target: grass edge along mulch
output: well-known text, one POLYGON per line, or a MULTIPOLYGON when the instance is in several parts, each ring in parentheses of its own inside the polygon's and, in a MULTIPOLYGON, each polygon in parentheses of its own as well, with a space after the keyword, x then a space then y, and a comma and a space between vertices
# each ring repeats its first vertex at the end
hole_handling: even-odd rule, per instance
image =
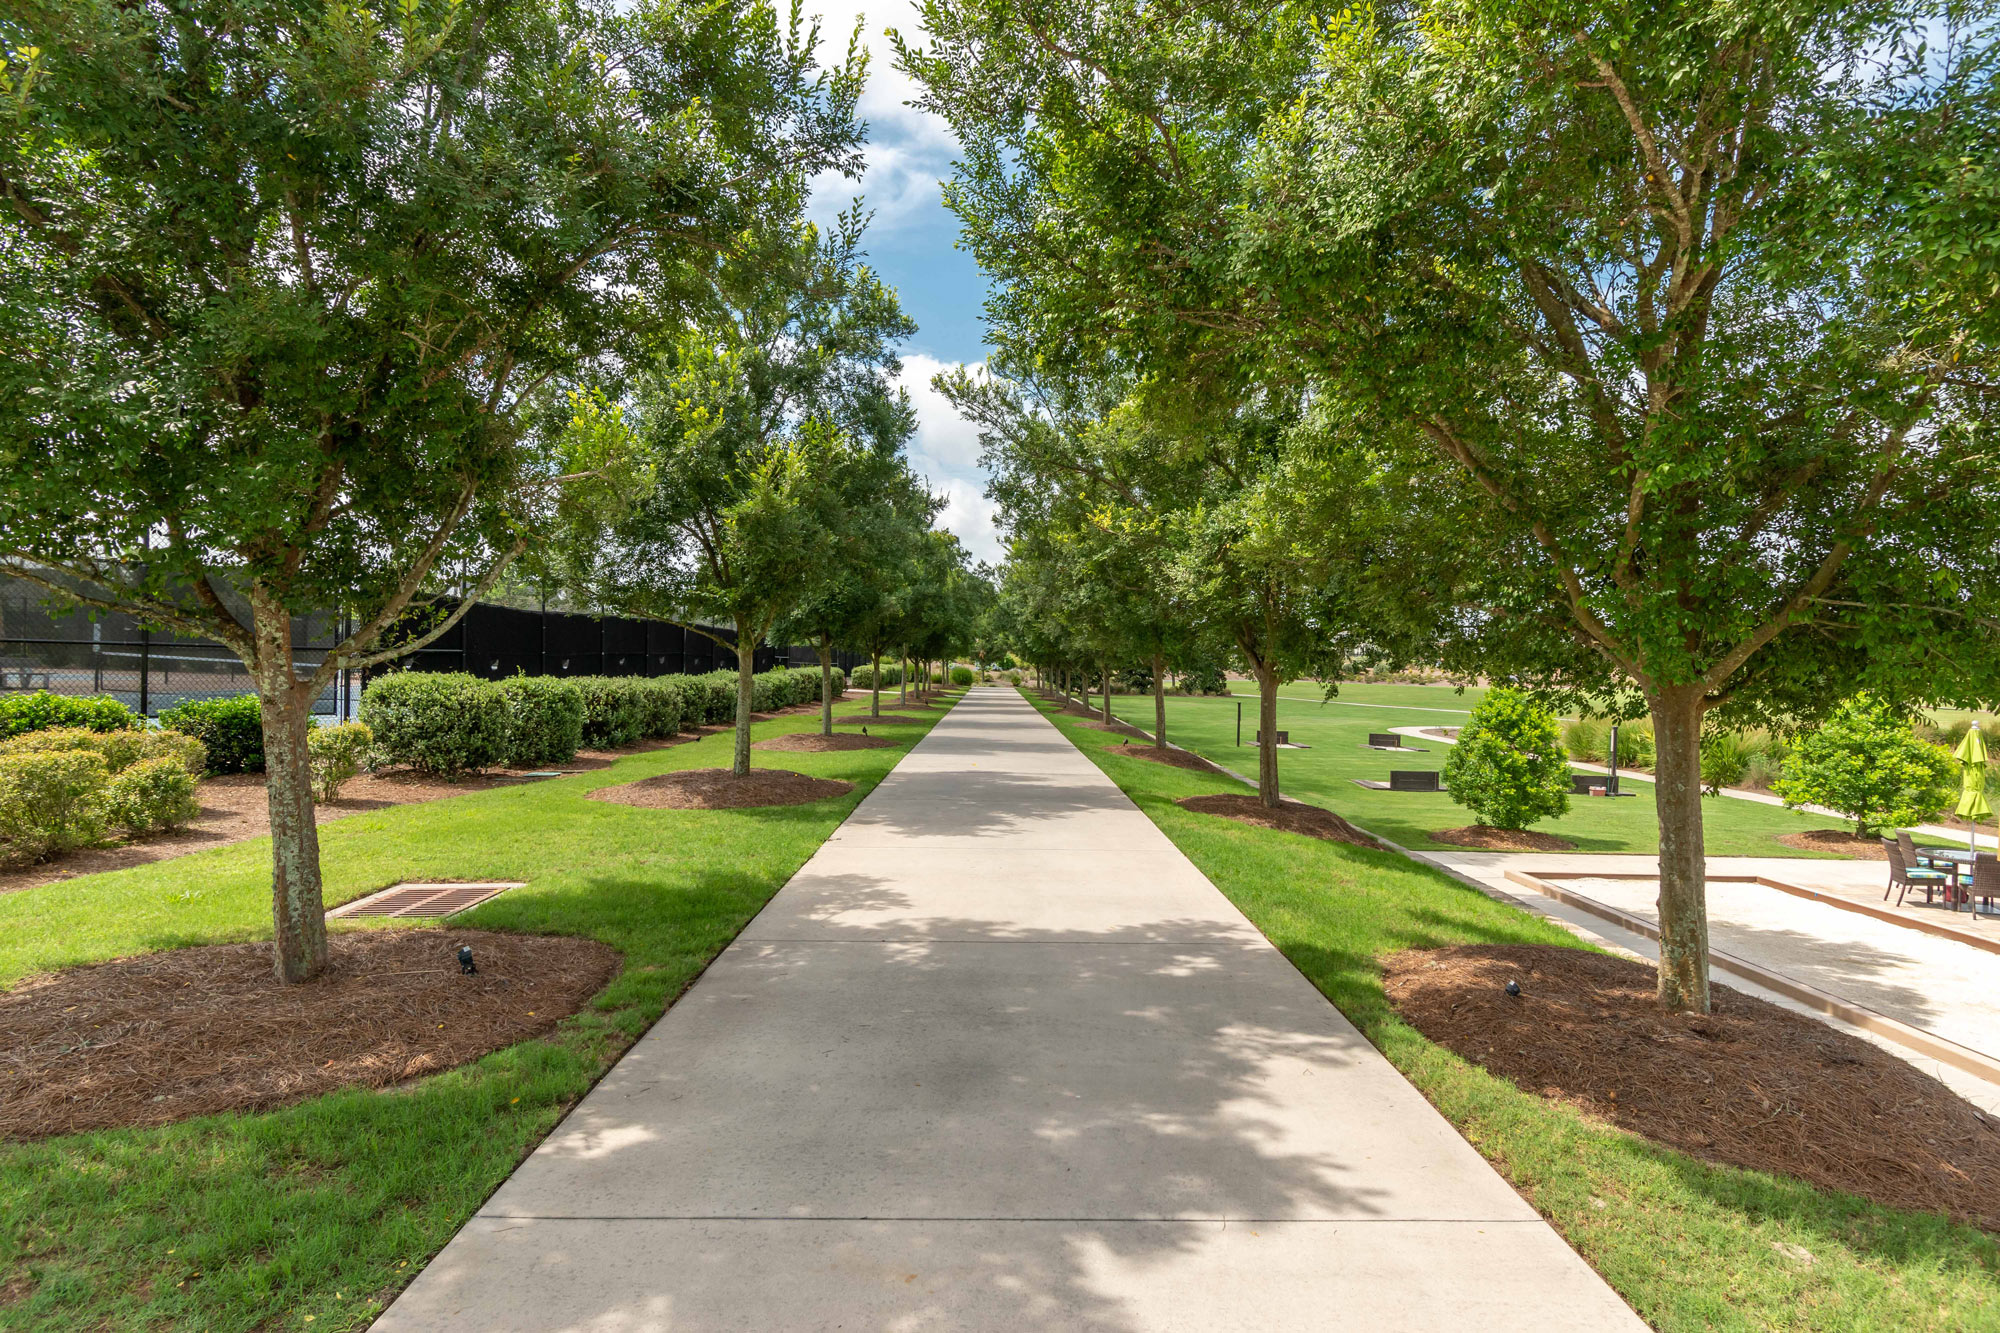
POLYGON ((1434 842, 1475 850, 1558 853, 1576 850, 1576 844, 1559 836, 1540 831, 1508 829, 1482 824, 1475 824, 1456 828, 1427 831, 1427 837, 1434 842))
POLYGON ((602 943, 573 937, 517 935, 449 927, 341 932, 330 939, 329 971, 312 982, 287 987, 275 980, 266 943, 225 944, 159 951, 36 977, 0 994, 0 1140, 37 1138, 101 1129, 163 1125, 218 1112, 269 1109, 348 1087, 381 1088, 457 1067, 507 1045, 545 1035, 599 992, 620 969, 619 953, 602 943), (460 945, 473 949, 475 972, 463 974, 455 953, 460 945))
MULTIPOLYGON (((795 756, 805 771, 853 781, 856 790, 836 802, 749 810, 672 812, 676 836, 660 837, 660 813, 587 800, 591 787, 675 769, 728 763, 730 733, 622 760, 611 770, 379 812, 329 827, 322 845, 331 904, 417 871, 430 878, 528 880, 458 919, 462 927, 596 939, 621 951, 625 968, 581 1009, 542 1038, 516 1042, 458 1068, 383 1090, 348 1088, 269 1111, 211 1115, 157 1128, 105 1130, 0 1146, 0 1330, 91 1327, 236 1333, 365 1329, 634 1041, 658 1019, 927 729, 899 730, 897 748, 795 756)), ((39 931, 60 931, 63 914, 86 912, 131 924, 80 932, 54 954, 68 967, 152 949, 268 938, 268 851, 252 843, 0 899, 0 912, 39 931)), ((817 725, 803 715, 757 725, 757 739, 817 725)))
POLYGON ((1036 704, 1080 750, 1093 759, 1302 972, 1649 1323, 1664 1330, 2000 1329, 2000 1246, 1990 1234, 1940 1216, 1895 1210, 1787 1178, 1704 1162, 1521 1090, 1426 1038, 1396 1016, 1383 993, 1378 959, 1403 948, 1472 943, 1536 943, 1590 947, 1553 924, 1491 898, 1403 855, 1298 838, 1182 812, 1174 799, 1216 789, 1212 780, 1156 765, 1120 764, 1117 746, 1036 704))
POLYGON ((1876 1045, 1814 1019, 1716 983, 1709 1015, 1667 1014, 1654 1002, 1655 969, 1627 958, 1550 945, 1476 945, 1402 951, 1385 959, 1385 993, 1400 1017, 1425 1036, 1531 1093, 1568 1102, 1586 1113, 1708 1161, 1786 1175, 1896 1208, 1942 1213, 1991 1231, 2000 1230, 2000 1126, 1931 1076, 1876 1045))
POLYGON ((729 768, 702 768, 660 774, 621 784, 599 787, 587 794, 589 799, 648 809, 700 810, 726 810, 810 804, 843 796, 853 790, 853 784, 838 780, 816 778, 787 769, 755 768, 740 777, 729 768))

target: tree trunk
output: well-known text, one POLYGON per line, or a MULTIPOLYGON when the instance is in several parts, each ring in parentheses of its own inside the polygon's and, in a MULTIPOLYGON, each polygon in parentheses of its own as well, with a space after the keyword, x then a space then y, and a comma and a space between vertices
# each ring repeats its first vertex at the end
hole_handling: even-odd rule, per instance
POLYGON ((1162 656, 1156 654, 1152 660, 1152 680, 1155 709, 1155 726, 1154 743, 1156 748, 1166 749, 1166 708, 1164 678, 1164 661, 1162 656))
POLYGON ((1112 721, 1111 706, 1111 678, 1108 664, 1101 663, 1102 711, 1101 721, 1108 726, 1112 721))
POLYGON ((1259 769, 1258 792, 1260 802, 1264 807, 1274 809, 1280 807, 1281 799, 1276 748, 1276 735, 1278 675, 1276 671, 1251 659, 1259 689, 1259 769))
POLYGON ((822 703, 822 735, 833 736, 833 697, 831 693, 832 674, 830 636, 822 632, 819 649, 822 677, 821 685, 822 703))
POLYGON ((908 704, 909 670, 907 656, 899 653, 899 707, 908 704))
POLYGON ((1709 1012, 1709 946, 1705 899, 1705 857, 1699 750, 1703 705, 1701 688, 1688 686, 1664 690, 1648 698, 1656 744, 1655 790, 1660 838, 1658 919, 1660 930, 1657 998, 1664 1009, 1709 1012))
POLYGON ((267 805, 272 845, 272 889, 275 975, 286 984, 308 981, 324 972, 328 958, 322 878, 307 747, 311 700, 300 690, 292 666, 291 621, 289 611, 253 588, 252 601, 258 661, 256 672, 267 773, 267 805))
POLYGON ((880 711, 881 688, 879 679, 881 662, 881 654, 879 647, 873 651, 872 660, 871 699, 871 716, 879 718, 880 711))
POLYGON ((749 775, 752 715, 754 696, 754 645, 748 646, 744 643, 745 635, 739 630, 735 647, 738 658, 738 695, 732 773, 740 777, 749 775))

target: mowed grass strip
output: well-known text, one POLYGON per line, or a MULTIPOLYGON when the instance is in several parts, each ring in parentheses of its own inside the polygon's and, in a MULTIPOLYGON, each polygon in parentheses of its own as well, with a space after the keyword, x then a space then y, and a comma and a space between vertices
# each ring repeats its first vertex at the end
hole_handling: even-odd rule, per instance
MULTIPOLYGON (((891 732, 896 748, 825 753, 753 753, 753 764, 854 782, 851 795, 811 805, 728 811, 649 810, 585 799, 591 789, 671 771, 729 764, 729 733, 625 758, 605 770, 350 817, 321 830, 329 907, 402 879, 523 880, 526 884, 452 920, 455 926, 592 937, 623 952, 623 972, 553 1037, 512 1046, 459 1069, 387 1092, 342 1091, 273 1112, 216 1116, 158 1129, 111 1131, 0 1146, 0 1329, 339 1330, 365 1327, 543 1137, 625 1046, 652 1023, 929 728, 929 720, 891 732)), ((0 897, 0 986, 40 971, 160 949, 269 936, 268 842, 260 840, 0 897)), ((758 738, 818 728, 816 712, 757 724, 758 738)), ((334 922, 336 930, 412 924, 334 922)))
MULTIPOLYGON (((1390 770, 1442 770, 1451 746, 1440 740, 1404 736, 1405 754, 1366 748, 1367 735, 1399 726, 1461 726, 1466 717, 1418 711, 1403 698, 1415 694, 1434 700, 1421 707, 1471 706, 1468 698, 1443 687, 1342 685, 1341 695, 1351 706, 1312 698, 1280 696, 1277 727, 1308 748, 1279 751, 1280 784, 1286 795, 1327 808, 1403 846, 1423 850, 1459 851, 1430 837, 1431 832, 1474 824, 1477 816, 1444 793, 1380 792, 1355 786, 1354 779, 1386 780, 1390 770), (1364 694, 1388 707, 1354 707, 1364 694)), ((1625 788, 1636 795, 1619 799, 1574 796, 1567 816, 1537 823, 1534 830, 1566 838, 1584 853, 1657 854, 1658 823, 1652 782, 1633 780, 1625 788)), ((1850 827, 1834 819, 1717 795, 1702 802, 1709 855, 1820 858, 1833 854, 1790 847, 1776 840, 1781 834, 1850 827)), ((1248 777, 1256 776, 1256 698, 1178 697, 1168 698, 1168 740, 1248 777), (1242 747, 1236 746, 1237 706, 1242 704, 1242 747)), ((1151 695, 1112 695, 1113 716, 1150 731, 1155 718, 1151 695)))
MULTIPOLYGON (((1470 943, 1545 943, 1582 947, 1568 932, 1400 856, 1245 825, 1182 810, 1173 801, 1204 792, 1244 790, 1230 781, 1119 755, 1120 737, 1075 725, 1045 701, 1034 701, 1359 1028, 1650 1323, 1667 1330, 2000 1329, 2000 1243, 1991 1235, 1929 1215, 1900 1212, 1770 1175, 1704 1164, 1522 1091, 1434 1044, 1396 1018, 1381 989, 1379 959, 1404 948, 1470 943)), ((1883 1125, 1884 1137, 1923 1131, 1918 1124, 1883 1125)))

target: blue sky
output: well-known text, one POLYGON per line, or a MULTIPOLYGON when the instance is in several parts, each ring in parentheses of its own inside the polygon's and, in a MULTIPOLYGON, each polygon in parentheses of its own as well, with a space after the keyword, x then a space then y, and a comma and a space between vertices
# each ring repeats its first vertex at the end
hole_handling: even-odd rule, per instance
POLYGON ((986 356, 983 320, 987 281, 969 255, 953 248, 957 222, 942 206, 940 182, 949 175, 956 148, 943 123, 908 106, 910 83, 894 67, 885 29, 893 27, 914 39, 922 30, 909 0, 807 0, 807 9, 822 17, 822 56, 838 56, 858 17, 863 20, 862 43, 871 54, 868 83, 859 112, 869 125, 868 167, 861 181, 835 176, 816 181, 812 213, 825 221, 859 195, 875 216, 867 240, 871 263, 895 289, 920 331, 904 348, 904 382, 917 408, 920 430, 910 449, 912 464, 948 502, 941 522, 957 534, 975 558, 997 564, 1001 557, 974 433, 929 386, 934 373, 959 364, 982 365, 986 356))

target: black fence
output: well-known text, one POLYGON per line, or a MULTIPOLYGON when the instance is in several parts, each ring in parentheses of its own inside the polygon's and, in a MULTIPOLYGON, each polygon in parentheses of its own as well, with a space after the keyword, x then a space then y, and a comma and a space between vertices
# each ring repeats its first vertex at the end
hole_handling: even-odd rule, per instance
MULTIPOLYGON (((230 650, 211 641, 153 630, 120 613, 50 612, 47 593, 35 584, 0 578, 0 692, 45 690, 72 695, 108 694, 147 716, 185 700, 232 696, 254 690, 248 672, 230 650)), ((397 663, 416 670, 463 671, 493 680, 514 675, 639 675, 698 674, 735 666, 734 653, 703 635, 665 622, 520 609, 481 603, 434 642, 397 663)), ((295 670, 315 670, 349 629, 337 615, 318 615, 294 619, 295 670)), ((341 672, 313 704, 318 715, 353 717, 361 685, 358 673, 341 672)), ((756 652, 756 668, 818 666, 816 651, 807 647, 765 648, 756 652)), ((848 671, 866 659, 854 653, 837 653, 834 662, 848 671)))

